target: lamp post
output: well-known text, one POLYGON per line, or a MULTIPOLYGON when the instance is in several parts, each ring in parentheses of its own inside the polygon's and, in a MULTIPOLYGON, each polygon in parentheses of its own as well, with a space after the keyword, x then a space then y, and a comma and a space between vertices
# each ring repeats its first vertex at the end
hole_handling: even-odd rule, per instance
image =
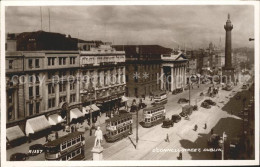
POLYGON ((225 146, 224 148, 225 141, 225 138, 228 136, 224 133, 226 132, 223 132, 222 139, 223 139, 222 150, 222 160, 224 160, 224 150, 225 146))

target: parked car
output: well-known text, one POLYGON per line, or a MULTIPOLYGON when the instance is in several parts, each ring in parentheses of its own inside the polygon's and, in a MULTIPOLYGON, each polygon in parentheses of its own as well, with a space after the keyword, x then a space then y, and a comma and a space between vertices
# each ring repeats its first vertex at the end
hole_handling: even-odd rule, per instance
POLYGON ((207 99, 203 101, 207 103, 210 105, 215 106, 217 104, 210 99, 207 99))
POLYGON ((166 120, 163 120, 162 128, 166 128, 173 127, 174 123, 173 121, 168 118, 164 119, 166 120))
POLYGON ((207 140, 208 146, 216 148, 219 147, 219 143, 220 137, 218 134, 212 134, 208 140, 208 142, 207 140))
POLYGON ((222 89, 227 91, 231 91, 232 90, 232 86, 231 85, 227 85, 222 88, 222 89))
POLYGON ((197 111, 198 110, 198 106, 196 105, 193 106, 193 111, 197 111))
POLYGON ((242 89, 247 89, 247 85, 245 84, 243 84, 242 89))
POLYGON ((184 98, 180 98, 178 101, 179 104, 186 103, 190 102, 189 101, 189 100, 184 98))
POLYGON ((139 104, 140 109, 142 109, 148 106, 146 104, 142 102, 142 103, 139 104))
POLYGON ((172 115, 172 120, 174 123, 178 123, 181 119, 181 116, 179 115, 176 114, 172 115))
POLYGON ((29 151, 28 155, 31 156, 35 156, 44 152, 45 152, 45 148, 44 145, 40 144, 35 144, 30 146, 29 147, 29 151))
POLYGON ((212 108, 211 107, 208 103, 204 101, 204 102, 201 103, 201 107, 208 109, 212 108))
POLYGON ((184 117, 188 115, 184 112, 181 112, 179 115, 182 117, 184 117))
POLYGON ((30 158, 29 157, 26 153, 15 153, 11 155, 10 160, 11 161, 24 161, 30 158))

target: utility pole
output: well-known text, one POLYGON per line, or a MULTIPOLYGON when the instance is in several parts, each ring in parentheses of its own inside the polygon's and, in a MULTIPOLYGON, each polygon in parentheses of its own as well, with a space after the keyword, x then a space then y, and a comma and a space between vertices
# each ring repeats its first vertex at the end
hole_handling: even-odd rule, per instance
POLYGON ((138 117, 139 119, 138 114, 138 110, 136 106, 136 149, 139 149, 137 148, 138 146, 138 126, 139 122, 138 119, 139 121, 138 117))
POLYGON ((41 31, 42 29, 42 8, 40 7, 41 20, 41 31))
POLYGON ((190 82, 191 76, 189 79, 189 106, 191 103, 191 97, 190 99, 191 95, 190 92, 191 80, 190 82))
POLYGON ((50 10, 48 8, 49 18, 49 33, 51 31, 50 28, 50 10))

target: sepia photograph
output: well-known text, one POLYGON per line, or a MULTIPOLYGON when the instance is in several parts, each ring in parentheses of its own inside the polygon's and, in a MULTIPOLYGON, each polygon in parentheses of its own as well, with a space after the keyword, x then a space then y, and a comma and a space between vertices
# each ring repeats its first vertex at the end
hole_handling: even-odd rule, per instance
POLYGON ((1 162, 3 166, 32 166, 46 166, 50 163, 59 165, 87 165, 95 163, 103 165, 118 161, 125 165, 135 164, 139 165, 147 163, 151 165, 158 165, 165 160, 163 164, 174 165, 197 164, 204 162, 195 160, 207 160, 208 165, 227 164, 259 165, 259 57, 259 38, 259 19, 259 7, 254 2, 232 3, 227 4, 205 3, 193 5, 187 4, 162 3, 158 2, 154 4, 144 3, 123 4, 114 2, 110 4, 103 2, 77 4, 57 2, 51 5, 42 3, 1 3, 1 22, 1 46, 1 162))

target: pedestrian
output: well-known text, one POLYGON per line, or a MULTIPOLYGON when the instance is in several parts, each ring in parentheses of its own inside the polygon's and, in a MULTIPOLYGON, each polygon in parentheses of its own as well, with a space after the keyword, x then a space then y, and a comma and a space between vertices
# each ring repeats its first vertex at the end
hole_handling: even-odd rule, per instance
POLYGON ((31 134, 29 133, 28 139, 28 143, 31 143, 31 134))
POLYGON ((166 142, 170 142, 168 132, 167 134, 165 142, 166 140, 166 142))
POLYGON ((46 134, 45 139, 46 137, 46 141, 44 142, 48 142, 48 134, 46 134))
POLYGON ((211 135, 212 135, 214 130, 213 129, 212 127, 211 131, 211 135))
POLYGON ((58 137, 58 132, 56 130, 55 137, 57 140, 59 136, 58 137))
POLYGON ((74 126, 72 124, 71 129, 71 133, 75 132, 74 131, 74 126))
POLYGON ((204 129, 207 129, 207 124, 205 123, 204 129))
POLYGON ((92 136, 92 127, 90 127, 90 136, 92 136))
POLYGON ((179 152, 179 156, 178 159, 181 160, 182 160, 182 152, 179 152))
POLYGON ((197 131, 198 126, 196 124, 194 127, 194 131, 197 131))

